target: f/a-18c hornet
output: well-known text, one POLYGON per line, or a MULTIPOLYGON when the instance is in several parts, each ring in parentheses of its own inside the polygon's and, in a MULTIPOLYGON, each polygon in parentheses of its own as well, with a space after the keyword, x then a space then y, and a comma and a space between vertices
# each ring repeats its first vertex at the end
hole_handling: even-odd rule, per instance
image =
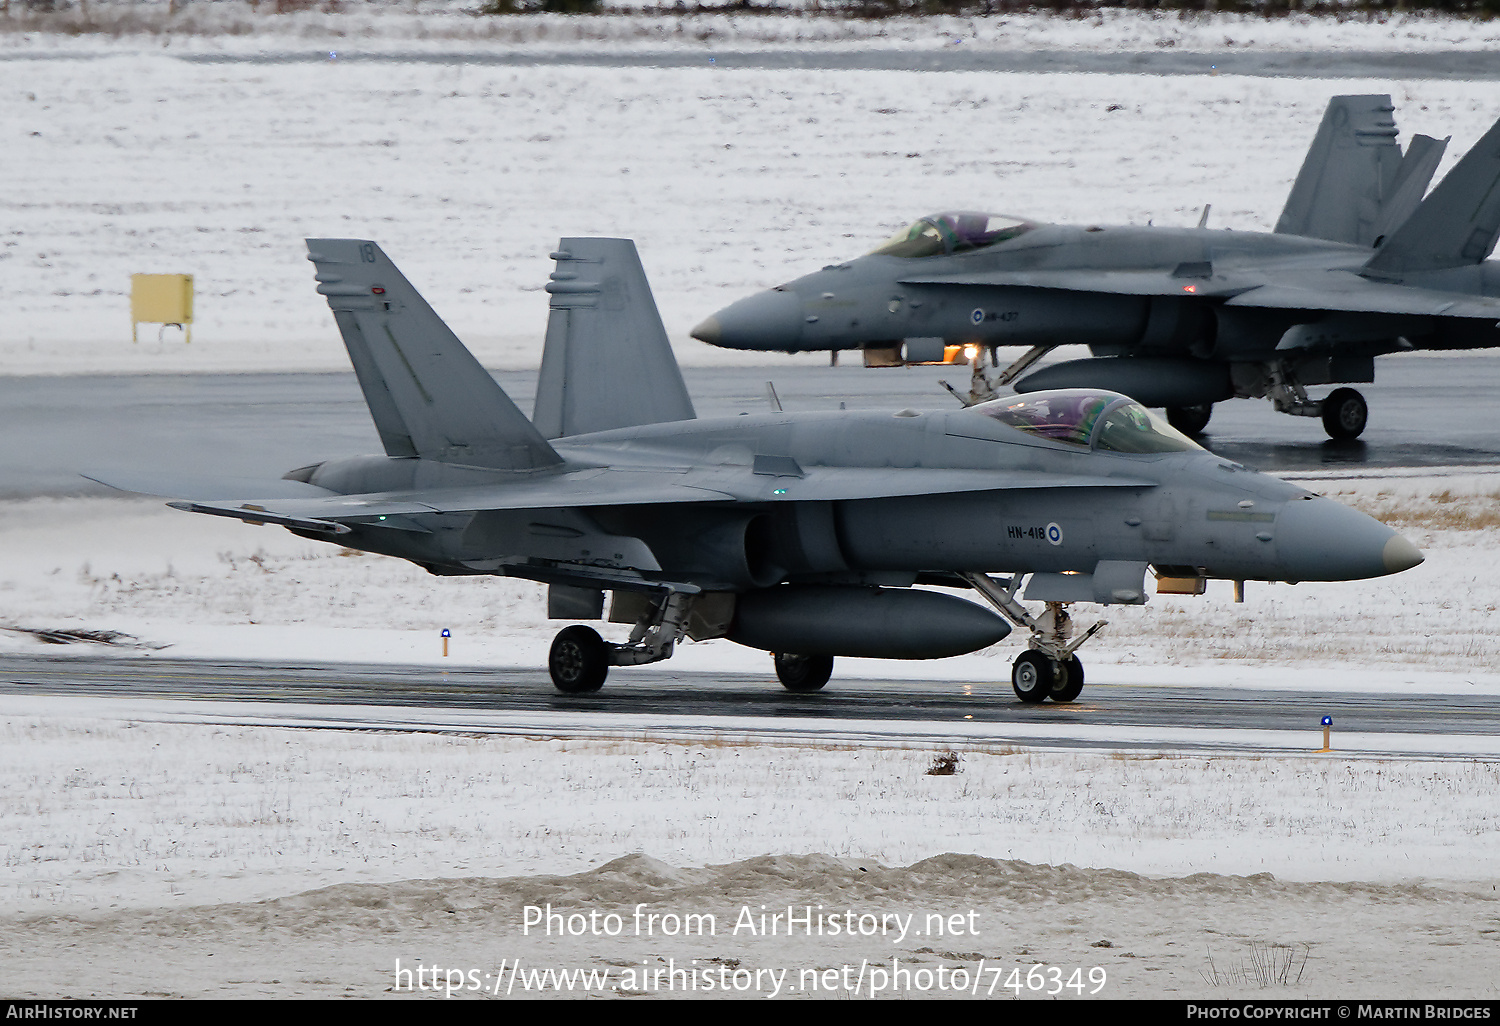
POLYGON ((991 398, 995 387, 1013 382, 1017 393, 1061 387, 1103 388, 1128 394, 1148 407, 1165 407, 1171 424, 1193 435, 1206 428, 1214 403, 1234 397, 1268 397, 1281 413, 1320 417, 1330 437, 1355 438, 1365 429, 1369 408, 1358 390, 1341 386, 1319 401, 1308 396, 1308 385, 1373 382, 1375 356, 1412 349, 1457 349, 1500 346, 1500 265, 1488 260, 1500 233, 1500 121, 1423 197, 1448 141, 1417 135, 1402 154, 1388 95, 1334 97, 1272 233, 1208 229, 1208 209, 1196 228, 1048 224, 1009 215, 951 211, 921 218, 870 253, 738 301, 696 326, 694 337, 727 348, 774 351, 863 349, 870 365, 955 361, 962 352, 974 368, 969 402, 991 398), (1094 355, 1021 375, 1054 346, 1085 342, 1094 355), (996 365, 996 346, 1032 347, 993 381, 980 369, 985 352, 996 365))
POLYGON ((630 625, 627 640, 615 644, 581 623, 560 630, 549 652, 551 678, 564 693, 596 691, 611 668, 666 660, 681 640, 723 638, 772 653, 780 682, 793 691, 816 691, 829 680, 836 655, 925 660, 995 645, 1017 627, 1029 632, 1029 647, 1014 662, 1012 685, 1022 702, 1073 701, 1085 682, 1076 649, 1103 624, 1073 633, 1072 602, 1143 604, 1153 567, 1158 591, 1201 593, 1207 578, 1300 582, 1365 579, 1406 570, 1424 558, 1409 541, 1367 515, 1210 454, 1130 398, 1093 388, 1043 392, 939 412, 768 412, 698 420, 631 240, 569 238, 553 253, 549 318, 533 416, 524 415, 373 241, 310 239, 319 292, 327 297, 385 449, 384 454, 327 460, 235 495, 225 484, 193 479, 134 481, 106 473, 89 476, 128 490, 177 496, 179 509, 284 526, 297 535, 410 560, 437 575, 501 575, 545 583, 549 618, 583 620, 607 620, 630 625), (916 585, 973 593, 976 601, 916 585))

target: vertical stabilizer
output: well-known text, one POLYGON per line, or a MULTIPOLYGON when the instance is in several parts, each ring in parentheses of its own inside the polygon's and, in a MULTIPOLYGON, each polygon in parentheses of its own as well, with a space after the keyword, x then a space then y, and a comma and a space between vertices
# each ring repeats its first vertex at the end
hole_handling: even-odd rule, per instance
POLYGON ((1390 95, 1333 96, 1275 227, 1274 232, 1359 245, 1372 245, 1384 202, 1393 194, 1402 158, 1390 95))
POLYGON ((557 265, 546 288, 552 299, 533 415, 536 426, 547 439, 641 425, 695 419, 694 409, 659 315, 634 243, 628 239, 564 238, 553 257, 557 265))
POLYGON ((315 264, 319 292, 328 299, 387 454, 508 470, 532 469, 561 463, 560 457, 378 247, 371 241, 344 239, 308 239, 309 259, 315 264))
POLYGON ((1484 262, 1493 250, 1500 233, 1500 120, 1496 123, 1452 169, 1413 213, 1391 232, 1382 246, 1365 266, 1367 271, 1388 275, 1460 267, 1484 262))
POLYGON ((1451 138, 1439 140, 1423 135, 1416 135, 1412 139, 1398 169, 1392 194, 1383 206, 1374 230, 1375 236, 1371 244, 1378 245, 1396 228, 1400 226, 1419 206, 1451 138))

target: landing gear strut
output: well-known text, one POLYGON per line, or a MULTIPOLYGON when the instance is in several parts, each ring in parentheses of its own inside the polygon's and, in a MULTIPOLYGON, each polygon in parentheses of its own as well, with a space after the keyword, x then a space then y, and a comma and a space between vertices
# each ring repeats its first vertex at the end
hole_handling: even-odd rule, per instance
POLYGON ((1035 617, 1015 598, 1021 584, 1021 574, 1006 580, 998 580, 985 574, 961 573, 962 577, 999 612, 1017 626, 1030 629, 1032 646, 1015 660, 1012 672, 1012 688, 1023 703, 1034 704, 1050 699, 1059 703, 1072 702, 1080 695, 1085 680, 1083 666, 1074 651, 1108 624, 1099 620, 1075 640, 1072 636, 1073 625, 1064 602, 1046 602, 1044 611, 1035 617))
POLYGON ((555 686, 564 693, 575 694, 597 691, 604 683, 610 666, 647 664, 669 658, 685 632, 694 595, 681 591, 671 591, 658 601, 654 602, 634 627, 627 644, 606 643, 593 628, 575 624, 557 633, 549 653, 549 671, 555 686))
POLYGON ((983 361, 987 350, 993 363, 997 352, 994 347, 976 346, 974 355, 970 357, 971 377, 969 394, 965 396, 945 381, 938 382, 961 401, 966 407, 997 398, 997 389, 1008 385, 1053 349, 1054 345, 1038 345, 1033 347, 997 375, 994 379, 990 379, 983 370, 983 361))
POLYGON ((1368 416, 1368 406, 1363 396, 1355 389, 1344 387, 1336 389, 1324 400, 1318 401, 1309 399, 1303 386, 1286 366, 1272 363, 1268 370, 1269 383, 1266 393, 1277 411, 1297 416, 1320 417, 1327 434, 1334 440, 1350 440, 1358 437, 1366 427, 1368 416))

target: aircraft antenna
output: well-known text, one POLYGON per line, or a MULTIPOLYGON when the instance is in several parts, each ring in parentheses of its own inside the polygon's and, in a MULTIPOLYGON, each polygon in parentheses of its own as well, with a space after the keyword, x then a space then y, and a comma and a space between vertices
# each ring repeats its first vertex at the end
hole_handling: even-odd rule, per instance
POLYGON ((766 381, 766 393, 768 401, 774 412, 784 412, 782 405, 774 385, 773 381, 766 381))

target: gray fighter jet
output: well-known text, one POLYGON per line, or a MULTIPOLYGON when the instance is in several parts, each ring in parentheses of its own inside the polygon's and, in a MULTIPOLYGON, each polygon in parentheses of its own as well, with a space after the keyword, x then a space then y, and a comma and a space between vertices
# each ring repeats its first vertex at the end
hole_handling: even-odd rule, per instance
POLYGON ((1084 684, 1077 649, 1102 623, 1074 635, 1069 603, 1145 603, 1150 567, 1162 592, 1201 593, 1206 579, 1309 581, 1365 579, 1408 569, 1423 557, 1404 537, 1359 512, 1209 454, 1133 400, 1100 390, 1062 390, 939 412, 772 412, 698 420, 630 240, 562 239, 549 285, 551 309, 533 416, 529 421, 372 241, 311 239, 309 250, 384 446, 384 454, 329 460, 248 489, 243 483, 88 475, 127 490, 178 496, 177 509, 285 526, 297 535, 411 560, 437 575, 503 575, 546 583, 550 618, 581 620, 607 619, 632 625, 627 642, 609 643, 584 624, 563 628, 550 650, 551 679, 566 693, 598 690, 610 667, 665 660, 682 638, 721 638, 772 653, 780 682, 795 692, 822 688, 838 655, 914 659, 944 657, 994 645, 1018 625, 1030 633, 1030 646, 1014 663, 1012 686, 1023 702, 1072 701, 1084 684), (913 585, 972 591, 980 602, 913 585))
POLYGON ((734 303, 694 328, 694 337, 727 348, 793 352, 861 348, 871 366, 968 360, 974 365, 970 401, 993 397, 995 387, 1013 382, 1018 393, 1058 387, 1096 387, 1126 393, 1149 407, 1167 407, 1169 422, 1192 435, 1206 427, 1214 403, 1233 397, 1269 397, 1280 412, 1321 417, 1329 436, 1356 438, 1367 424, 1367 404, 1357 390, 1340 387, 1320 401, 1308 397, 1308 385, 1374 381, 1374 356, 1410 349, 1452 349, 1500 346, 1500 266, 1487 260, 1500 233, 1500 122, 1422 199, 1447 142, 1417 135, 1402 154, 1388 96, 1346 96, 1333 99, 1272 234, 1206 228, 1208 210, 1197 228, 1066 226, 995 214, 953 211, 921 218, 870 253, 734 303), (1019 376, 1052 347, 1085 342, 1095 355, 1019 376), (1012 344, 1033 347, 995 380, 984 377, 980 357, 1012 344))

